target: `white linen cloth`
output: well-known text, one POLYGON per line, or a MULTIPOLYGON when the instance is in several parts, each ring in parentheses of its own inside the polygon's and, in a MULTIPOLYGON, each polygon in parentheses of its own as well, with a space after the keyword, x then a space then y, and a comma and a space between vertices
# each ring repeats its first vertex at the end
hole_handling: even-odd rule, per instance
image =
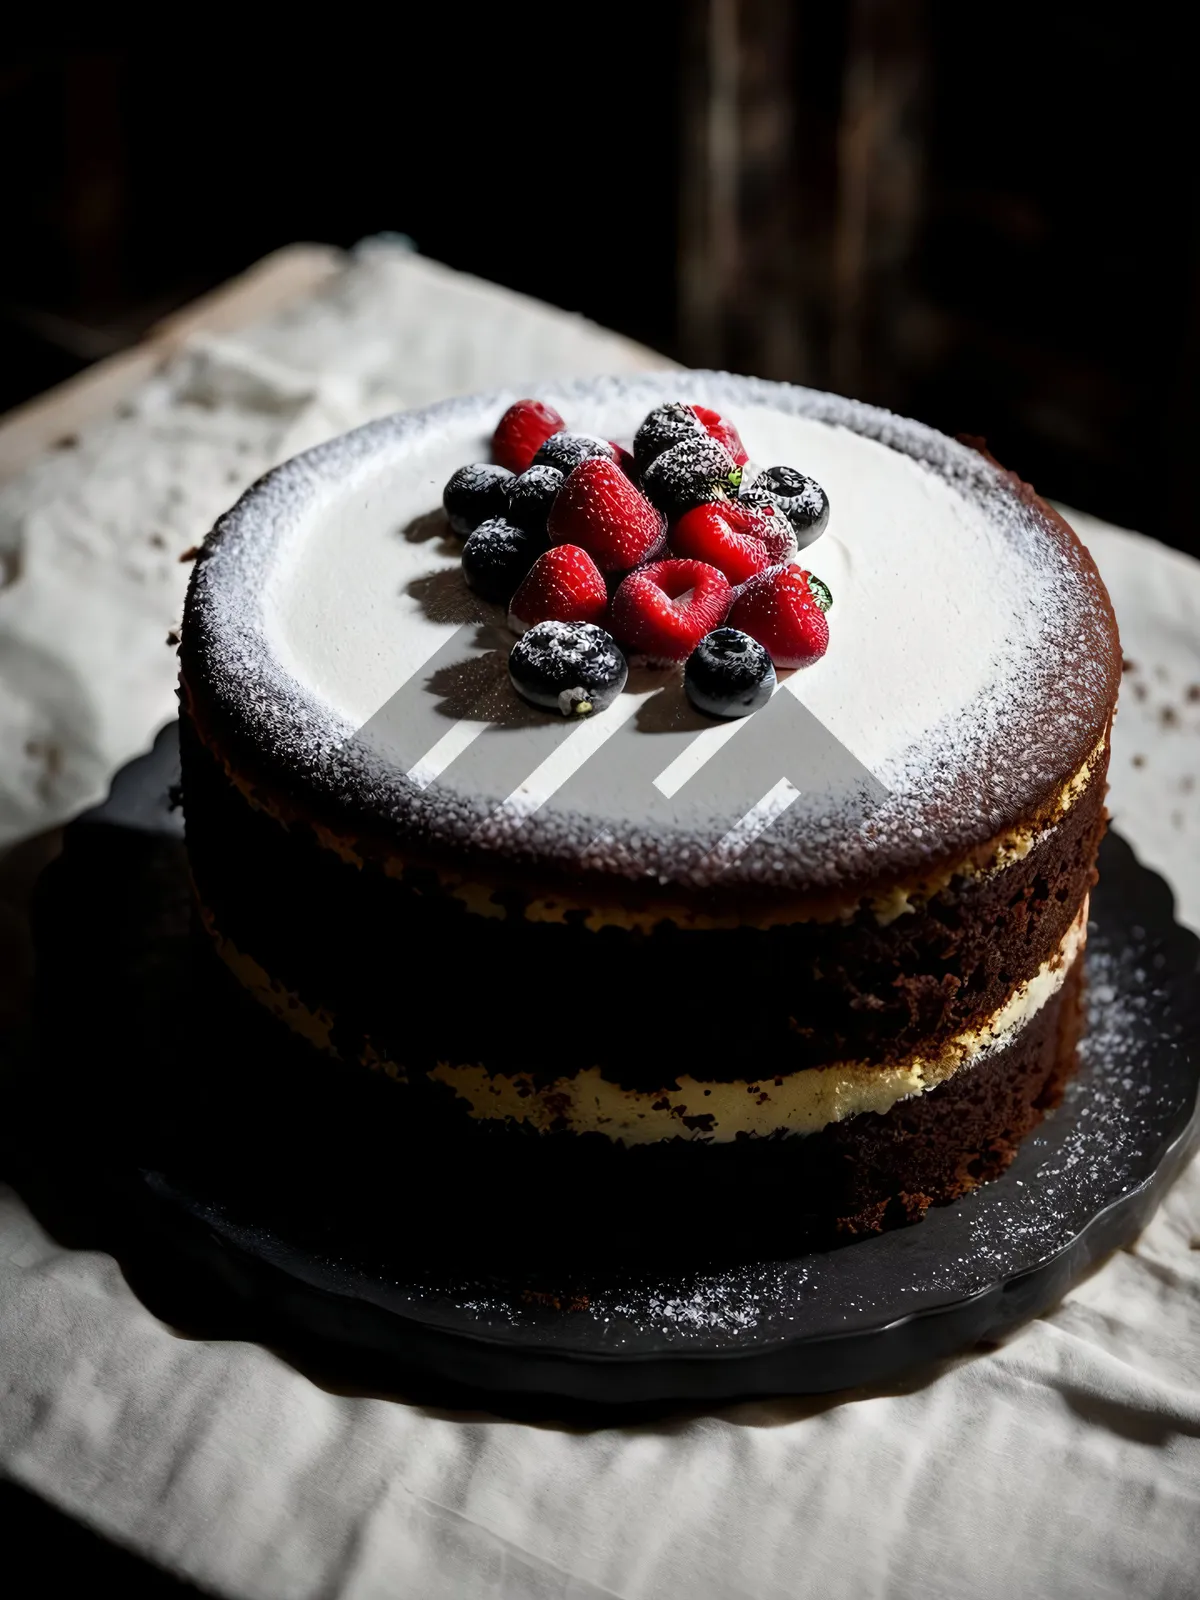
MULTIPOLYGON (((1191 1164, 1141 1238, 1000 1348, 969 1354, 892 1389, 757 1403, 625 1428, 533 1425, 324 1390, 257 1345, 180 1338, 143 1309, 108 1256, 60 1249, 11 1192, 0 1189, 0 1471, 149 1559, 236 1600, 476 1600, 581 1600, 594 1596, 961 1600, 965 1596, 1184 1600, 1200 1592, 1200 1164, 1191 1164)), ((642 352, 587 327, 394 252, 376 250, 350 266, 331 292, 238 340, 196 348, 124 417, 0 495, 0 543, 21 548, 20 577, 0 599, 0 755, 48 733, 62 745, 56 766, 0 776, 0 818, 10 839, 56 820, 99 791, 113 765, 135 753, 170 712, 173 659, 160 643, 181 591, 175 556, 248 477, 311 438, 389 407, 516 376, 643 364, 642 352), (13 620, 21 587, 28 605, 77 632, 32 678, 11 668, 36 636, 13 620), (247 453, 232 419, 257 404, 260 428, 247 453), (430 295, 456 318, 454 335, 430 333, 430 295), (183 415, 205 393, 211 427, 199 437, 183 415), (423 371, 404 365, 410 322, 423 371), (527 320, 526 340, 508 338, 516 308, 527 320), (165 531, 169 548, 147 544, 150 530, 165 531)), ((1130 668, 1115 733, 1111 804, 1118 827, 1176 888, 1181 918, 1200 930, 1200 858, 1195 787, 1200 769, 1199 565, 1150 541, 1077 516, 1115 600, 1130 668)))

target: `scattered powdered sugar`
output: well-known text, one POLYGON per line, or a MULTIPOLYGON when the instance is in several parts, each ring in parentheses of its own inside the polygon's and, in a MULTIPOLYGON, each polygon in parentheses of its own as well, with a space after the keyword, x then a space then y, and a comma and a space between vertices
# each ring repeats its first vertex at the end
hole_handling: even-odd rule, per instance
MULTIPOLYGON (((614 1283, 599 1287, 589 1284, 586 1291, 508 1290, 478 1282, 455 1289, 436 1283, 413 1288, 416 1299, 428 1301, 446 1297, 458 1311, 490 1324, 519 1329, 548 1318, 583 1314, 591 1331, 606 1330, 616 1351, 626 1342, 630 1329, 645 1335, 706 1339, 718 1334, 734 1339, 745 1336, 752 1340, 764 1317, 772 1314, 776 1306, 770 1287, 770 1268, 756 1267, 683 1274, 671 1281, 614 1283)), ((793 1288, 805 1281, 805 1269, 788 1264, 787 1274, 793 1288)))
POLYGON ((610 638, 594 625, 546 620, 527 632, 523 649, 533 665, 545 671, 553 661, 567 661, 573 664, 595 663, 603 669, 616 669, 618 653, 610 638))
MULTIPOLYGON (((786 775, 801 797, 725 874, 721 883, 823 888, 925 868, 932 856, 962 853, 1019 820, 1082 766, 1106 726, 1120 671, 1110 607, 1089 558, 1066 528, 1013 479, 975 451, 914 422, 831 395, 723 374, 677 372, 647 378, 596 380, 541 396, 598 437, 629 438, 651 406, 680 397, 717 408, 738 426, 754 459, 810 472, 831 495, 830 528, 800 558, 833 589, 830 651, 818 665, 788 679, 779 693, 793 695, 872 780, 870 791, 823 779, 802 751, 780 750, 761 793, 786 775)), ((661 882, 698 883, 713 845, 738 819, 728 812, 742 775, 758 774, 752 716, 669 798, 648 788, 645 808, 607 804, 609 784, 582 781, 576 752, 588 749, 583 775, 630 771, 626 790, 650 784, 704 728, 686 708, 676 673, 628 686, 641 700, 634 715, 602 714, 538 754, 540 807, 518 813, 503 803, 526 776, 496 759, 494 700, 473 713, 458 688, 484 667, 446 667, 447 649, 470 657, 484 615, 457 582, 457 547, 410 531, 456 465, 485 456, 492 426, 514 395, 501 392, 385 419, 303 455, 261 481, 221 522, 193 578, 182 651, 185 674, 217 715, 218 728, 288 782, 396 838, 502 854, 512 862, 578 864, 661 882), (405 684, 454 685, 436 705, 441 719, 475 715, 489 725, 482 738, 423 789, 406 776, 424 751, 402 764, 369 736, 405 684)))

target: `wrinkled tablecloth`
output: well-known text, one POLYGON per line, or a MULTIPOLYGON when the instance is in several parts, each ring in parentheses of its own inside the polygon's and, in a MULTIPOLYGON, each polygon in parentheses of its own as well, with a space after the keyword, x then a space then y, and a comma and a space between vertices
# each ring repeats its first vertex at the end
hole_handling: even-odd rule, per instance
MULTIPOLYGON (((536 1425, 327 1391, 257 1345, 181 1338, 143 1309, 109 1256, 63 1249, 45 1235, 12 1191, 0 1189, 0 1471, 117 1541, 222 1596, 309 1600, 639 1597, 954 1600, 970 1597, 1194 1597, 1200 1590, 1200 1165, 1191 1164, 1141 1238, 999 1348, 970 1354, 893 1389, 751 1404, 626 1427, 536 1425)), ((0 491, 0 568, 12 576, 0 599, 0 839, 12 842, 68 817, 172 714, 173 662, 162 637, 178 614, 185 572, 176 559, 248 480, 301 445, 393 407, 506 380, 649 365, 648 354, 600 330, 379 244, 360 252, 322 293, 237 336, 196 340, 125 409, 0 491)), ((1175 888, 1181 918, 1200 931, 1200 565, 1143 538, 1070 512, 1106 577, 1120 620, 1128 666, 1114 741, 1111 803, 1117 826, 1175 888)))

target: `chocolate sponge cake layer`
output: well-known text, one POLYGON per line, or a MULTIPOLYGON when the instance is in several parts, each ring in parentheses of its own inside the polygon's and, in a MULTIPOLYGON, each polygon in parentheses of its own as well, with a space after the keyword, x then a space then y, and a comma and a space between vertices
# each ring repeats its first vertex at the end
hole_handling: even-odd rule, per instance
POLYGON ((470 912, 427 866, 401 876, 349 865, 303 826, 286 827, 247 800, 185 721, 182 738, 189 852, 198 897, 222 936, 310 1009, 335 1018, 336 1049, 344 1058, 383 1057, 417 1073, 450 1059, 548 1082, 586 1067, 627 1088, 652 1089, 669 1080, 681 1061, 700 1080, 742 1080, 850 1060, 889 1065, 984 1023, 1059 950, 1089 890, 1103 827, 1104 763, 1099 762, 1072 808, 1019 858, 992 872, 965 874, 886 922, 864 907, 840 921, 811 920, 762 928, 682 928, 667 920, 650 930, 526 920, 516 885, 491 917, 470 912))
POLYGON ((632 1264, 667 1257, 675 1264, 745 1256, 747 1243, 764 1258, 845 1241, 918 1220, 930 1206, 952 1202, 1005 1171, 1022 1140, 1057 1102, 1075 1064, 1083 965, 1077 961, 1061 989, 1004 1047, 928 1092, 902 1101, 885 1114, 862 1113, 811 1135, 753 1138, 712 1145, 680 1135, 653 1145, 625 1147, 597 1133, 536 1135, 513 1125, 471 1122, 447 1088, 424 1077, 402 1085, 324 1057, 304 1042, 286 1037, 205 948, 213 1001, 207 1030, 234 1038, 233 1055, 254 1072, 253 1098, 286 1146, 279 1158, 289 1169, 312 1161, 314 1192, 331 1183, 357 1198, 364 1242, 377 1233, 386 1242, 396 1225, 395 1173, 405 1171, 405 1192, 430 1196, 409 1246, 435 1273, 452 1267, 500 1270, 510 1250, 513 1268, 560 1262, 568 1275, 601 1258, 632 1264))

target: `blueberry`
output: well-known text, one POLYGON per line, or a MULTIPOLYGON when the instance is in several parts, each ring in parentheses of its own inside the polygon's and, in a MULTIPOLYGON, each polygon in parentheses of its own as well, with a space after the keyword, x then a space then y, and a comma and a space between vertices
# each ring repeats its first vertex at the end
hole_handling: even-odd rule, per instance
POLYGON ((453 531, 464 538, 487 519, 506 515, 510 489, 516 477, 506 468, 490 463, 478 463, 464 466, 456 470, 448 481, 443 492, 443 505, 453 531))
POLYGON ((691 406, 676 401, 662 404, 647 414, 634 437, 633 451, 638 470, 643 473, 651 462, 672 446, 686 439, 700 435, 706 436, 706 431, 691 406))
POLYGON ((550 465, 532 465, 514 480, 509 495, 508 519, 523 530, 544 539, 547 534, 547 521, 550 509, 564 480, 564 472, 550 465))
POLYGON ((536 706, 570 717, 587 715, 605 709, 621 693, 627 678, 627 662, 612 637, 604 629, 589 623, 545 621, 528 630, 513 647, 509 659, 510 678, 519 695, 536 706))
POLYGON ((739 503, 767 511, 772 515, 782 533, 790 537, 790 546, 777 559, 789 560, 798 552, 799 544, 784 502, 776 495, 765 489, 760 488, 757 481, 751 487, 740 489, 737 498, 739 503))
POLYGON ((697 505, 727 498, 740 484, 742 470, 720 444, 703 432, 673 445, 655 458, 645 470, 642 479, 642 490, 655 506, 673 521, 697 505))
POLYGON ((753 483, 740 489, 737 497, 740 502, 760 508, 770 508, 787 519, 787 511, 783 500, 777 495, 761 485, 761 480, 756 479, 753 483))
POLYGON ((797 536, 798 548, 803 548, 817 539, 828 524, 830 512, 828 496, 816 481, 791 467, 777 466, 765 470, 755 478, 750 492, 767 492, 782 506, 797 536))
POLYGON ((769 700, 776 684, 776 675, 771 656, 761 643, 736 628, 723 627, 706 634, 687 659, 684 676, 685 691, 694 708, 708 715, 727 719, 744 716, 764 706, 769 700))
POLYGON ((462 570, 467 585, 484 599, 506 605, 537 557, 546 546, 546 540, 533 536, 501 517, 494 517, 480 524, 468 537, 462 551, 462 570))
POLYGON ((575 432, 561 431, 548 437, 534 456, 533 465, 537 466, 548 465, 556 468, 566 475, 585 460, 595 457, 601 457, 616 461, 616 453, 609 442, 596 436, 575 432))

